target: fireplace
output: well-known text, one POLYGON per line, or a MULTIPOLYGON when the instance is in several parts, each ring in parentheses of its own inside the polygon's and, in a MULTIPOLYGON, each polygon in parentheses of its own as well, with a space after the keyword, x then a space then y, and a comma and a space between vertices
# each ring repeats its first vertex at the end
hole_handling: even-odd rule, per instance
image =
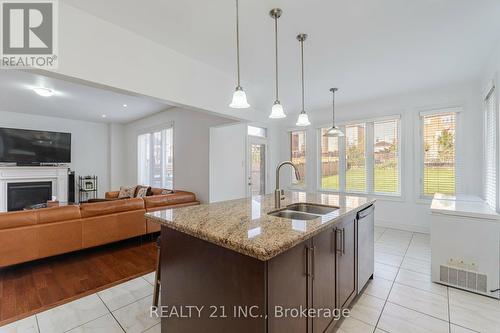
POLYGON ((37 204, 45 203, 52 198, 52 181, 48 181, 44 182, 30 182, 8 183, 7 186, 7 211, 15 211, 22 210, 26 207, 37 204))

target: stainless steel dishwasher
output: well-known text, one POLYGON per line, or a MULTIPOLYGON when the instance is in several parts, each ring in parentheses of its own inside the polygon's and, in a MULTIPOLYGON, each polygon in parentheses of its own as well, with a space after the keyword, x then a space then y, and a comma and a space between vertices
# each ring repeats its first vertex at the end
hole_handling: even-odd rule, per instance
POLYGON ((357 213, 358 243, 358 269, 357 292, 360 293, 370 278, 372 278, 374 271, 374 213, 375 207, 372 205, 357 213))

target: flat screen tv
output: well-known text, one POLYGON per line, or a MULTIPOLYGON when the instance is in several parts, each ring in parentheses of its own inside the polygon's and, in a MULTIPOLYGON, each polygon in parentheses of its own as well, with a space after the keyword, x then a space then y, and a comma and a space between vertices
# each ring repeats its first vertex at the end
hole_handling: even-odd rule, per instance
POLYGON ((19 165, 30 165, 58 163, 71 163, 71 133, 64 133, 43 131, 7 128, 0 128, 0 163, 16 163, 19 165))

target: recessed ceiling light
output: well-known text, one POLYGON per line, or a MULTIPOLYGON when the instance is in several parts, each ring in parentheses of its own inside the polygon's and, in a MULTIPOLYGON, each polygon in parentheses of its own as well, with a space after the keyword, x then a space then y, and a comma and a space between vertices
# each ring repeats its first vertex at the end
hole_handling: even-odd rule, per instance
POLYGON ((39 95, 45 97, 50 97, 54 95, 55 94, 53 90, 46 88, 40 87, 36 87, 38 88, 33 88, 33 91, 39 95))
POLYGON ((102 118, 106 118, 107 116, 108 115, 104 114, 103 113, 102 118))
POLYGON ((128 105, 127 104, 123 104, 123 107, 128 107, 128 105))

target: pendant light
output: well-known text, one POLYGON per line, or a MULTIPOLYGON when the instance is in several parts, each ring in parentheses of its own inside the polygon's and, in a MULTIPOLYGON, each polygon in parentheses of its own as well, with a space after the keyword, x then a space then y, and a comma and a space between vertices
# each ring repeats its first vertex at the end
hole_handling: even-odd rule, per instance
POLYGON ((269 118, 274 119, 285 118, 287 114, 285 114, 282 106, 279 100, 279 95, 278 72, 278 19, 282 14, 282 10, 278 8, 275 8, 270 11, 270 16, 274 19, 275 23, 275 90, 276 98, 271 110, 271 115, 270 113, 269 118))
POLYGON ((229 106, 232 108, 239 108, 237 109, 245 108, 249 108, 250 106, 247 101, 246 93, 243 89, 240 84, 240 61, 239 38, 239 0, 236 0, 236 32, 237 66, 237 85, 234 93, 233 94, 232 102, 229 106))
POLYGON ((335 125, 335 92, 338 91, 338 88, 332 88, 331 87, 330 92, 332 92, 333 97, 332 110, 332 127, 323 135, 326 137, 342 137, 345 135, 344 134, 340 128, 335 125))
POLYGON ((301 65, 302 87, 302 109, 300 113, 297 121, 296 126, 308 126, 311 124, 308 118, 308 116, 305 110, 304 103, 305 96, 304 81, 304 42, 307 38, 307 34, 300 34, 297 36, 297 40, 299 40, 301 47, 301 65))

